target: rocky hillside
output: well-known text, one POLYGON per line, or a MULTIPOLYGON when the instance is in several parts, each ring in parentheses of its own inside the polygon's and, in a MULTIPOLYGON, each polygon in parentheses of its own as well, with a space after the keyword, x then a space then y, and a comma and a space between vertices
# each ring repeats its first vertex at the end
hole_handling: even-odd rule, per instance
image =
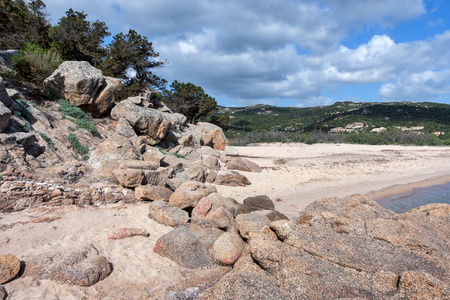
MULTIPOLYGON (((399 216, 360 195, 341 200, 326 199, 310 204, 295 223, 276 210, 273 201, 266 196, 249 197, 241 203, 217 193, 216 185, 244 186, 251 184, 242 172, 261 172, 261 168, 227 146, 227 140, 219 127, 207 123, 187 124, 185 116, 171 113, 169 109, 156 101, 151 92, 114 103, 121 91, 120 81, 105 77, 97 70, 83 62, 66 62, 45 81, 46 88, 54 93, 60 101, 35 101, 11 83, 0 81, 0 175, 0 209, 3 214, 41 206, 100 206, 106 203, 148 201, 148 211, 141 212, 156 222, 173 229, 160 236, 152 246, 153 252, 192 272, 184 280, 153 288, 139 289, 129 284, 116 283, 130 298, 179 299, 327 299, 346 298, 379 299, 448 299, 450 295, 450 245, 448 239, 450 232, 450 206, 444 204, 424 206, 399 216)), ((97 285, 119 270, 114 269, 100 248, 93 244, 71 245, 67 248, 39 248, 40 254, 0 253, 0 294, 0 299, 16 295, 25 288, 28 281, 35 288, 49 289, 50 284, 70 285, 79 297, 91 297, 88 287, 97 285)), ((147 238, 149 234, 140 228, 131 228, 125 225, 108 231, 107 239, 112 242, 137 236, 147 238)), ((105 290, 104 298, 116 298, 114 291, 105 290)), ((52 222, 52 219, 35 219, 36 223, 52 222)), ((0 230, 12 228, 17 224, 5 224, 0 230)), ((130 252, 149 250, 137 248, 130 252)), ((8 244, 9 239, 0 242, 8 244)))

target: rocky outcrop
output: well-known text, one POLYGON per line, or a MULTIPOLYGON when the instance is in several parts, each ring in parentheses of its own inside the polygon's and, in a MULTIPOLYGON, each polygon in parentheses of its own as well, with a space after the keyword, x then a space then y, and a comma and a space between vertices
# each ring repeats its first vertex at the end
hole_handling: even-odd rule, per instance
POLYGON ((196 125, 190 124, 189 128, 186 132, 192 135, 192 141, 195 145, 200 146, 208 146, 216 150, 223 151, 228 142, 228 141, 222 130, 219 126, 209 123, 205 122, 200 122, 196 125))
POLYGON ((171 196, 173 192, 169 189, 163 186, 143 185, 145 186, 140 186, 135 189, 135 195, 138 200, 143 201, 164 201, 168 202, 170 197, 171 196))
POLYGON ((261 216, 262 212, 238 215, 236 221, 240 234, 248 240, 248 249, 235 264, 233 270, 222 278, 215 286, 205 292, 202 299, 224 299, 231 298, 248 299, 256 297, 260 299, 325 299, 348 298, 379 299, 445 299, 450 297, 450 268, 450 246, 446 240, 450 232, 450 204, 432 204, 414 209, 406 213, 397 215, 383 208, 376 203, 361 196, 356 195, 343 199, 326 199, 314 202, 305 209, 296 224, 287 220, 271 222, 261 216))
POLYGON ((66 61, 59 66, 44 82, 44 87, 75 106, 79 107, 97 116, 105 114, 112 106, 115 100, 117 100, 121 92, 121 83, 119 79, 111 78, 103 76, 101 70, 92 67, 88 62, 66 61))
POLYGON ((263 210, 274 210, 275 208, 273 201, 267 196, 263 195, 256 195, 258 196, 249 197, 245 199, 244 198, 243 204, 239 206, 239 213, 249 213, 254 211, 263 210))
POLYGON ((128 139, 122 135, 114 134, 101 143, 97 147, 90 155, 89 162, 93 169, 94 176, 114 182, 118 182, 113 172, 119 165, 122 160, 142 160, 142 156, 128 139))
POLYGON ((205 184, 195 181, 189 181, 180 185, 174 192, 170 197, 169 202, 171 206, 177 207, 182 209, 190 207, 195 207, 201 198, 205 197, 212 193, 216 192, 215 187, 205 185, 205 184))
POLYGON ((112 271, 111 266, 104 256, 100 256, 98 251, 92 244, 82 246, 73 246, 67 249, 58 249, 35 257, 27 261, 24 276, 32 276, 43 279, 50 279, 59 282, 79 285, 84 286, 90 286, 107 277, 112 271))
POLYGON ((133 127, 134 131, 140 135, 144 135, 148 138, 147 143, 150 145, 155 145, 161 141, 165 137, 172 125, 171 121, 165 118, 165 116, 159 111, 155 109, 139 105, 128 99, 122 101, 111 110, 111 117, 116 120, 125 119, 133 127))

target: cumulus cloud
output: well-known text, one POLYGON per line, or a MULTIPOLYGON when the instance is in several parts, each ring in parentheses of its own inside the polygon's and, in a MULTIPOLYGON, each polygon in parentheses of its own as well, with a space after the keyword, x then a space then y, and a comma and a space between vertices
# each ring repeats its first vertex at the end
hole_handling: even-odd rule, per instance
MULTIPOLYGON (((105 21, 114 33, 133 28, 153 41, 155 49, 170 63, 165 67, 157 70, 158 74, 170 81, 177 80, 202 86, 208 93, 232 103, 244 105, 258 103, 280 104, 284 99, 291 99, 299 105, 316 105, 330 103, 332 99, 322 96, 323 91, 345 85, 380 84, 379 95, 383 100, 411 98, 415 95, 431 98, 448 93, 448 79, 449 61, 450 31, 425 40, 397 43, 387 34, 374 35, 353 49, 343 46, 342 42, 352 31, 363 32, 375 27, 388 28, 426 14, 424 0, 410 0, 406 6, 404 0, 303 0, 251 0, 247 1, 179 0, 156 0, 149 2, 141 0, 80 0, 70 2, 74 10, 85 10, 90 18, 105 21)), ((53 17, 62 15, 67 8, 63 8, 61 1, 47 0, 46 4, 53 17)))

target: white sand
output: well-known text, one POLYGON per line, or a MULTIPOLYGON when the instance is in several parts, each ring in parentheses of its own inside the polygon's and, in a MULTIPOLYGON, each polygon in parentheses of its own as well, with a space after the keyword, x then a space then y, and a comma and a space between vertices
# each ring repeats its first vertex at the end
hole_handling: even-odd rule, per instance
MULTIPOLYGON (((34 280, 30 277, 20 278, 4 284, 12 299, 113 299, 159 299, 163 288, 180 279, 192 276, 191 271, 152 252, 157 238, 173 229, 148 219, 148 204, 139 203, 125 206, 119 204, 103 206, 99 208, 91 207, 81 209, 73 206, 54 208, 42 207, 9 214, 0 214, 0 227, 9 224, 10 228, 0 229, 0 254, 10 253, 23 261, 48 250, 74 245, 91 243, 113 264, 114 270, 109 277, 89 288, 59 284, 49 280, 34 280), (115 241, 106 240, 108 229, 122 227, 142 228, 151 234, 148 238, 139 236, 115 241), (43 218, 56 218, 50 222, 42 222, 43 218)), ((219 193, 241 201, 247 197, 262 194, 281 201, 275 201, 276 208, 295 221, 303 209, 312 201, 326 197, 342 197, 358 193, 365 194, 375 191, 383 190, 381 194, 371 193, 375 198, 390 192, 400 192, 408 184, 427 181, 430 186, 433 182, 450 180, 450 147, 416 147, 318 144, 314 145, 293 144, 289 145, 267 145, 255 147, 238 147, 239 152, 264 168, 262 173, 241 172, 250 179, 252 185, 245 187, 233 187, 217 186, 219 193), (397 189, 386 189, 393 186, 397 189)))
MULTIPOLYGON (((301 211, 311 202, 326 197, 336 197, 340 198, 354 194, 366 194, 388 188, 397 185, 402 185, 432 180, 429 185, 436 180, 444 178, 442 184, 450 180, 450 147, 419 147, 390 145, 386 146, 353 145, 345 144, 265 144, 254 147, 236 147, 241 155, 260 165, 263 169, 263 173, 254 173, 242 172, 253 184, 247 187, 230 188, 219 186, 218 190, 222 195, 232 197, 240 201, 250 196, 261 195, 268 195, 272 200, 279 199, 275 204, 277 209, 284 213, 293 220, 297 219, 301 211)), ((404 189, 394 189, 392 193, 401 193, 404 189)), ((380 194, 370 193, 376 199, 380 194)))

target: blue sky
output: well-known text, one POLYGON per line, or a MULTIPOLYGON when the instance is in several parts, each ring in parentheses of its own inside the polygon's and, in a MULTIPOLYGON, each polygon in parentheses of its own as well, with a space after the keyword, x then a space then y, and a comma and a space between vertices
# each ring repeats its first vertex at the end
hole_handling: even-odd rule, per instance
POLYGON ((163 68, 155 70, 156 74, 170 81, 191 82, 202 87, 223 106, 244 106, 261 103, 282 106, 295 106, 300 107, 332 104, 337 101, 432 101, 450 104, 450 1, 444 0, 272 0, 149 0, 76 0, 72 1, 46 0, 47 11, 55 24, 68 8, 87 13, 89 20, 100 20, 105 22, 113 34, 134 29, 151 40, 155 49, 168 64, 163 68))

